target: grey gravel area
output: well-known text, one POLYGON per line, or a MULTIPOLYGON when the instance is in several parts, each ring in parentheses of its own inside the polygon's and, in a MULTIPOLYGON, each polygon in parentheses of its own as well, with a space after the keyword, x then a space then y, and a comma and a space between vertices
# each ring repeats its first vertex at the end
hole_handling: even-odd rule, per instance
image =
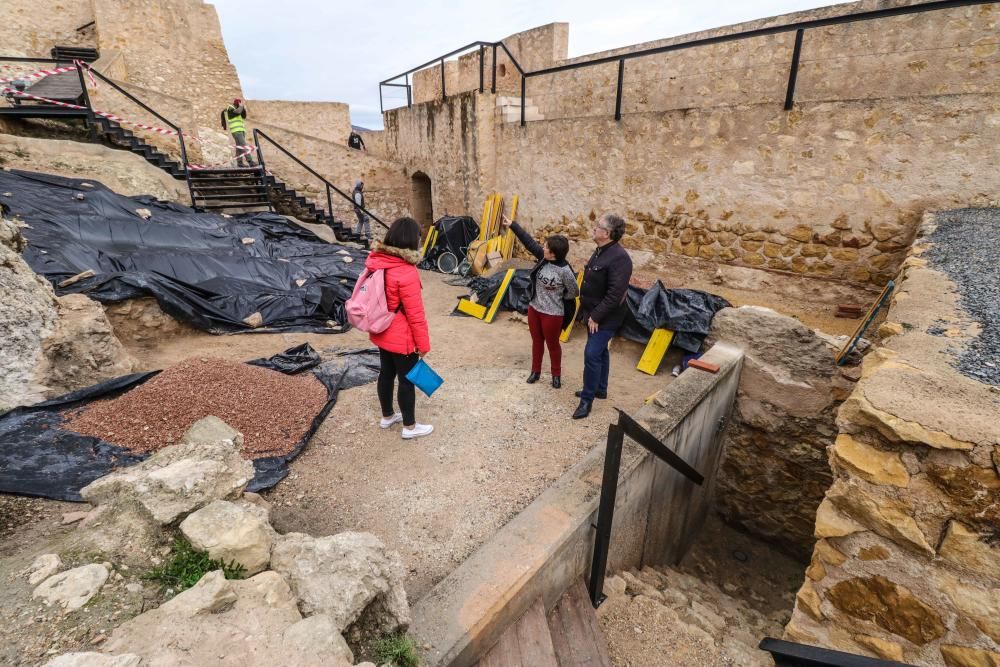
POLYGON ((1000 208, 960 209, 937 213, 938 226, 929 239, 933 245, 924 256, 934 267, 944 271, 958 286, 961 305, 968 315, 982 326, 982 331, 958 356, 954 365, 962 374, 985 383, 1000 386, 1000 208))

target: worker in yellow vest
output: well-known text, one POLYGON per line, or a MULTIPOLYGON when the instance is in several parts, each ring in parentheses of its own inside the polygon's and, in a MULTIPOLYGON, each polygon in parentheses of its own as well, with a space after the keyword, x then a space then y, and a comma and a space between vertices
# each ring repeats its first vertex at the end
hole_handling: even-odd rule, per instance
POLYGON ((247 114, 246 109, 241 99, 237 98, 221 113, 222 128, 231 134, 236 144, 235 152, 238 166, 245 168, 244 157, 251 168, 256 167, 251 151, 247 149, 245 120, 247 114))

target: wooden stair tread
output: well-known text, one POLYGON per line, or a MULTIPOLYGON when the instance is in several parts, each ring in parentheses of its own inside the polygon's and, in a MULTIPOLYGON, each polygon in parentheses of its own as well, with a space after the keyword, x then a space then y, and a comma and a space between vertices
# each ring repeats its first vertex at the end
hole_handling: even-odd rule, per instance
POLYGON ((537 599, 534 603, 517 622, 508 628, 490 651, 478 663, 479 667, 559 667, 541 599, 537 599))
POLYGON ((578 579, 564 594, 548 618, 548 624, 558 660, 559 667, 612 667, 606 642, 582 579, 578 579))

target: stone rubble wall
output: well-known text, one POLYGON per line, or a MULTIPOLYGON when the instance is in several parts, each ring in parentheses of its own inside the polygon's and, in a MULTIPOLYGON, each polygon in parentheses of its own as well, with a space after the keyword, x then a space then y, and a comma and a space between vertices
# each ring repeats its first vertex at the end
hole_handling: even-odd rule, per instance
POLYGON ((0 23, 0 41, 3 51, 0 55, 48 58, 52 47, 56 45, 91 47, 95 46, 95 36, 93 30, 76 30, 93 21, 94 13, 91 0, 49 0, 42 2, 27 0, 5 0, 3 6, 3 19, 0 23))
POLYGON ((318 138, 323 141, 346 146, 351 129, 349 104, 337 102, 305 102, 282 100, 248 100, 247 104, 248 114, 248 125, 251 129, 259 122, 318 138))
POLYGON ((927 248, 921 241, 906 261, 888 317, 880 332, 889 339, 865 357, 860 380, 837 414, 838 435, 828 454, 835 481, 817 510, 814 529, 817 542, 785 636, 791 640, 916 664, 953 667, 983 667, 1000 664, 1000 543, 996 540, 1000 518, 1000 398, 995 389, 959 374, 950 365, 955 349, 978 331, 960 311, 953 283, 918 256, 927 248), (930 335, 927 327, 948 327, 946 335, 930 335))

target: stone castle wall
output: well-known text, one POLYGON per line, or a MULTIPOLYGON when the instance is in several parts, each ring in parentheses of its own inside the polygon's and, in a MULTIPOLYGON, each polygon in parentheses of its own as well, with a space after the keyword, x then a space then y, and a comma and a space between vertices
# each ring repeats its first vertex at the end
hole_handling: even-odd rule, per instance
MULTIPOLYGON (((387 154, 434 179, 436 202, 465 202, 467 212, 478 217, 484 191, 494 190, 521 195, 520 220, 538 233, 561 232, 585 241, 592 220, 604 210, 619 211, 629 223, 628 247, 650 253, 654 271, 657 258, 677 254, 731 264, 793 272, 860 283, 883 284, 896 270, 924 210, 985 203, 998 186, 993 166, 1000 158, 992 130, 1000 126, 1000 54, 995 35, 999 11, 989 4, 807 32, 795 108, 787 113, 782 108, 790 52, 779 36, 668 54, 627 64, 625 113, 620 123, 612 120, 616 64, 555 76, 577 78, 553 109, 530 89, 551 78, 529 79, 529 94, 546 119, 526 124, 501 123, 494 96, 463 93, 385 113, 387 154), (641 82, 645 67, 649 76, 676 77, 673 83, 649 86, 645 98, 628 91, 629 81, 641 82), (475 138, 464 133, 474 118, 479 129, 475 138)), ((862 3, 835 7, 837 14, 871 8, 862 3)), ((785 18, 799 20, 832 13, 829 8, 785 18)))
POLYGON ((785 634, 791 640, 915 664, 952 667, 986 667, 1000 663, 1000 477, 1000 436, 996 426, 1000 403, 995 389, 958 373, 951 366, 955 353, 980 332, 957 305, 957 292, 949 279, 917 256, 927 247, 921 241, 905 264, 882 335, 891 337, 864 359, 860 381, 838 412, 839 434, 829 453, 834 480, 816 514, 814 555, 785 634))
POLYGON ((0 55, 48 58, 52 47, 58 45, 94 47, 96 43, 94 31, 90 28, 82 30, 77 29, 95 20, 91 0, 4 0, 0 32, 0 55))
POLYGON ((305 102, 282 100, 251 100, 247 102, 248 114, 248 124, 252 127, 255 122, 264 123, 318 138, 324 141, 346 146, 351 129, 349 104, 337 102, 305 102))

